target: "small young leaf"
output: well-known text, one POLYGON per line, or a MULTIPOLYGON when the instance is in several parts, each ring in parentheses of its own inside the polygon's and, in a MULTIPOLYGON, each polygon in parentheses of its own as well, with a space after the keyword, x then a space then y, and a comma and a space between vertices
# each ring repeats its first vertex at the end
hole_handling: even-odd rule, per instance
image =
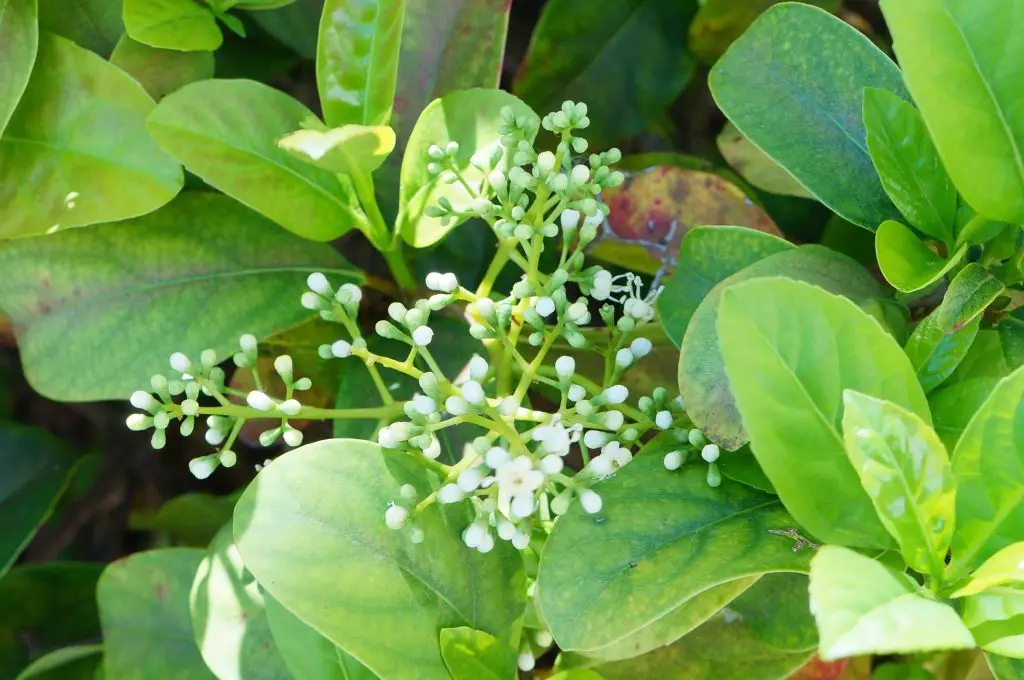
POLYGON ((864 119, 867 146, 885 192, 911 225, 927 235, 951 245, 953 238, 953 227, 957 210, 957 192, 939 158, 923 120, 913 105, 891 92, 869 87, 864 91, 864 119))
POLYGON ((1019 584, 1024 582, 1024 542, 1018 542, 1004 548, 985 561, 972 575, 968 584, 953 593, 951 597, 964 597, 976 594, 989 588, 1014 583, 1019 584))
POLYGON ((819 655, 826 660, 865 654, 898 654, 922 652, 944 649, 965 649, 974 647, 973 637, 952 607, 916 594, 911 580, 870 558, 838 545, 826 545, 819 550, 811 563, 810 605, 816 619, 820 636, 819 655))
POLYGON ((2 134, 28 84, 37 53, 39 37, 37 0, 0 0, 0 61, 4 66, 4 77, 0 81, 0 134, 2 134))
POLYGON ((377 169, 384 161, 394 148, 396 140, 393 129, 385 126, 368 126, 352 124, 322 132, 318 130, 306 129, 291 133, 278 141, 278 146, 305 162, 331 172, 346 174, 369 173, 377 169))
POLYGON ((929 393, 943 383, 956 369, 968 352, 979 330, 980 316, 953 332, 945 331, 939 320, 940 309, 936 309, 918 324, 905 346, 905 350, 912 363, 925 392, 929 393))
POLYGON ((440 633, 441 654, 453 680, 507 680, 517 675, 515 649, 499 642, 490 634, 467 627, 443 628, 440 633))
POLYGON ((970 263, 963 268, 951 282, 940 306, 936 311, 936 323, 943 332, 954 332, 962 328, 985 310, 1004 290, 1004 286, 1000 280, 984 268, 975 263, 970 263))
POLYGON ((1024 531, 1024 496, 1020 493, 1024 485, 1024 439, 1020 435, 1020 424, 1024 419, 1024 368, 1020 368, 999 383, 968 424, 953 454, 953 470, 957 485, 956 524, 953 540, 953 559, 950 568, 955 576, 962 577, 1003 548, 1018 541, 1024 531))
POLYGON ((724 290, 716 327, 727 375, 755 455, 788 510, 811 534, 825 542, 867 547, 889 547, 892 543, 847 456, 841 432, 843 391, 852 389, 894 402, 927 419, 927 403, 908 359, 889 334, 850 301, 805 283, 779 278, 750 280, 724 290))
POLYGON ((890 402, 874 398, 849 389, 843 392, 844 407, 843 430, 847 453, 883 524, 898 542, 905 561, 912 568, 935 579, 941 579, 952 535, 955 504, 955 489, 947 452, 935 432, 916 415, 890 402))
POLYGON ((925 288, 937 281, 962 259, 967 249, 965 245, 946 261, 924 244, 909 228, 894 220, 887 220, 880 225, 876 233, 875 250, 880 269, 888 282, 900 291, 909 293, 925 288))
POLYGON ((140 42, 158 48, 184 51, 215 50, 221 45, 223 38, 213 12, 203 4, 192 0, 123 0, 124 23, 128 36, 140 42))

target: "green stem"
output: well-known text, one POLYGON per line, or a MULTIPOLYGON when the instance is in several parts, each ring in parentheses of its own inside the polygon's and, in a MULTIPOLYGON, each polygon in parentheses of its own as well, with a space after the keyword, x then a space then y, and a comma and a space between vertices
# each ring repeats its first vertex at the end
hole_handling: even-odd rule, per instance
MULTIPOLYGON (((275 410, 263 411, 246 406, 233 404, 228 406, 206 407, 200 407, 198 415, 205 416, 215 415, 252 420, 259 419, 289 419, 298 420, 302 419, 321 420, 353 420, 357 419, 376 420, 389 420, 403 413, 403 404, 395 402, 377 407, 346 409, 332 409, 303 406, 297 415, 287 416, 275 410)), ((167 404, 168 410, 175 415, 180 415, 180 406, 173 404, 167 404)))
POLYGON ((412 271, 409 266, 404 256, 401 241, 399 241, 397 247, 393 250, 382 250, 381 253, 391 273, 401 290, 408 292, 415 292, 418 286, 412 271))
POLYGON ((497 278, 515 250, 517 243, 513 240, 508 241, 503 241, 491 262, 476 292, 477 297, 488 297, 497 278))
POLYGON ((390 271, 396 282, 403 291, 415 291, 417 287, 415 279, 402 253, 402 245, 400 239, 393 239, 381 212, 376 197, 372 178, 369 173, 356 173, 345 176, 350 179, 365 213, 369 220, 369 231, 367 235, 374 247, 381 252, 390 271))

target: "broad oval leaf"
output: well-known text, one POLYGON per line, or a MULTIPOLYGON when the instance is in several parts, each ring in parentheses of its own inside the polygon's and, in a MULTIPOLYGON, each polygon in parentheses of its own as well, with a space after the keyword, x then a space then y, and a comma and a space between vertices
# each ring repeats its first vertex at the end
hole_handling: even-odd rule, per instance
POLYGON ((941 325, 939 319, 939 309, 934 310, 917 325, 904 348, 917 374, 922 387, 926 393, 930 393, 945 381, 956 369, 971 348, 979 329, 980 316, 955 331, 947 331, 941 325))
POLYGON ((717 104, 742 133, 784 168, 825 205, 849 221, 872 230, 883 221, 899 216, 882 187, 867 150, 862 115, 863 90, 870 85, 906 96, 899 69, 860 32, 822 9, 803 4, 786 3, 769 8, 730 48, 712 70, 708 81, 717 104))
POLYGON ((913 105, 891 92, 869 87, 864 92, 864 119, 867 147, 885 192, 910 224, 925 234, 948 244, 953 243, 953 229, 957 211, 957 192, 940 160, 921 116, 913 105))
POLYGON ((1018 541, 1024 528, 1024 458, 1024 438, 1020 434, 1024 421, 1024 366, 999 382, 965 429, 953 453, 953 470, 957 485, 956 527, 953 538, 953 558, 951 569, 955 576, 963 576, 1003 548, 1018 541))
POLYGON ((1004 548, 985 561, 972 575, 968 583, 953 593, 952 597, 963 597, 976 594, 992 587, 1013 583, 1019 584, 1024 583, 1024 542, 1018 542, 1004 548))
POLYGON ((464 504, 429 508, 416 517, 427 538, 422 544, 413 544, 405 534, 386 528, 383 515, 403 484, 413 484, 421 498, 431 491, 425 466, 417 459, 404 454, 385 455, 377 444, 356 440, 329 440, 299 448, 279 458, 262 470, 237 503, 234 521, 235 540, 247 568, 275 599, 377 674, 388 679, 448 677, 437 638, 441 628, 467 626, 493 634, 502 644, 511 645, 518 637, 525 597, 525 576, 520 555, 505 541, 485 556, 465 546, 460 535, 472 518, 464 504))
MULTIPOLYGON (((604 648, 657 622, 707 589, 733 580, 772 571, 805 571, 808 555, 793 551, 791 541, 770 531, 796 528, 793 520, 771 496, 734 482, 715 489, 707 486, 704 469, 694 464, 678 472, 666 471, 659 456, 640 456, 614 476, 594 486, 603 499, 603 512, 596 517, 575 506, 558 520, 545 547, 538 576, 538 605, 561 649, 582 651, 604 648), (583 570, 590 578, 580 579, 583 570)), ((714 607, 704 617, 714 614, 714 607)))
POLYGON ((866 547, 889 547, 892 543, 846 454, 841 428, 843 390, 852 389, 891 401, 927 419, 927 402, 905 353, 882 327, 848 300, 802 282, 779 278, 754 280, 728 287, 723 293, 717 323, 717 331, 726 370, 736 403, 750 437, 752 451, 789 511, 802 526, 824 542, 866 547))
POLYGON ((183 186, 183 176, 180 166, 154 143, 145 130, 145 118, 153 108, 153 101, 135 81, 100 57, 62 38, 43 33, 34 70, 20 103, 0 140, 0 239, 50 233, 61 229, 123 219, 147 213, 169 202, 183 186))
POLYGON ((202 3, 191 0, 123 0, 123 14, 125 29, 131 38, 153 47, 183 51, 215 50, 221 45, 223 38, 212 11, 202 3))
POLYGON ((1024 62, 1024 44, 1017 38, 1024 29, 1024 5, 1017 2, 978 3, 971 0, 882 0, 881 4, 908 87, 923 116, 945 166, 963 197, 977 211, 992 218, 1015 223, 1024 222, 1024 123, 1018 113, 1024 102, 1024 91, 1020 87, 1020 69, 1012 66, 1024 62))
POLYGON ((909 293, 922 289, 936 282, 961 260, 966 252, 966 247, 961 247, 947 260, 943 259, 920 240, 909 228, 894 220, 887 220, 880 225, 877 231, 875 241, 875 250, 880 269, 888 282, 898 290, 909 293))
POLYGON ((950 283, 940 306, 935 312, 937 325, 945 332, 953 332, 961 329, 981 314, 1005 289, 1003 283, 993 274, 977 263, 970 263, 964 267, 950 283))
POLYGON ((394 131, 385 126, 369 126, 352 124, 326 131, 307 129, 291 133, 278 141, 278 146, 300 159, 330 172, 347 174, 370 173, 381 165, 394 148, 396 140, 394 131))
POLYGON ((488 633, 467 627, 445 628, 440 631, 440 642, 442 656, 453 680, 507 680, 518 676, 516 653, 510 646, 501 643, 488 633))
POLYGON ((109 565, 100 577, 96 591, 104 642, 104 677, 113 680, 124 678, 214 680, 215 676, 208 670, 195 643, 189 609, 189 592, 197 569, 204 556, 202 549, 172 548, 137 553, 109 565))
POLYGON ((189 599, 192 625, 196 643, 208 668, 221 680, 290 680, 290 676, 274 643, 264 610, 264 601, 258 585, 247 571, 233 542, 232 528, 229 521, 215 536, 196 572, 189 599))
POLYGON ((784 250, 761 260, 718 283, 707 295, 694 312, 682 341, 678 372, 680 391, 684 398, 688 414, 696 426, 721 446, 729 450, 737 449, 749 440, 725 369, 716 322, 723 292, 731 286, 750 279, 781 276, 814 284, 835 293, 844 295, 858 302, 864 302, 882 294, 882 288, 863 267, 848 257, 817 245, 784 250))
POLYGON ((298 129, 301 123, 313 115, 306 107, 286 94, 261 83, 244 80, 208 80, 191 84, 165 98, 149 116, 148 128, 156 141, 206 182, 299 235, 316 241, 330 241, 354 227, 363 228, 366 220, 349 182, 297 159, 276 145, 277 140, 298 129))
MULTIPOLYGON (((498 90, 473 89, 452 93, 434 101, 424 110, 410 136, 402 163, 399 213, 396 228, 408 244, 419 248, 432 245, 461 223, 455 219, 443 227, 439 219, 425 215, 426 208, 437 203, 438 197, 445 196, 450 200, 455 211, 468 208, 473 198, 460 183, 446 184, 427 171, 429 160, 427 153, 430 146, 455 141, 460 147, 453 161, 471 187, 485 180, 485 174, 470 163, 475 156, 486 163, 494 149, 500 148, 501 108, 510 106, 516 117, 537 117, 530 108, 511 94, 498 90)), ((511 160, 506 152, 499 164, 507 171, 511 160)))
POLYGON ((904 654, 946 649, 968 649, 975 647, 974 638, 952 607, 916 594, 910 578, 892 571, 875 560, 843 547, 835 545, 825 545, 819 550, 811 563, 810 601, 820 635, 819 655, 826 660, 866 654, 904 654))
POLYGON ((28 84, 37 53, 39 37, 37 0, 0 0, 0 60, 4 65, 4 76, 0 81, 0 134, 2 134, 28 84))
POLYGON ((322 270, 336 282, 361 282, 362 274, 327 245, 312 243, 288 233, 226 196, 188 192, 161 210, 138 219, 50 236, 15 241, 0 249, 0 308, 14 323, 26 375, 36 390, 52 398, 68 400, 118 399, 147 384, 152 373, 165 371, 166 357, 178 350, 194 356, 209 346, 223 359, 237 351, 238 336, 249 331, 262 338, 306 320, 311 314, 296 303, 309 273, 322 270))
POLYGON ((125 34, 119 41, 110 57, 110 61, 130 75, 144 87, 149 95, 158 101, 167 95, 192 82, 212 78, 214 74, 214 56, 212 52, 201 51, 185 52, 155 48, 134 40, 125 34))
POLYGON ((697 62, 687 49, 686 30, 698 8, 695 0, 628 0, 610 3, 595 3, 590 0, 553 0, 546 3, 532 35, 530 45, 513 85, 513 91, 542 115, 560 108, 564 100, 586 102, 591 110, 592 125, 585 132, 592 144, 602 147, 644 131, 681 93, 694 72, 697 62), (630 101, 628 108, 620 106, 622 101, 630 101))
POLYGON ((764 643, 778 649, 791 652, 802 652, 817 649, 818 638, 814 619, 810 612, 808 586, 808 575, 800 573, 771 573, 763 576, 750 588, 728 605, 728 609, 742 617, 742 621, 751 632, 764 643))
POLYGON ((368 1, 328 0, 323 5, 317 48, 316 76, 325 122, 334 127, 351 124, 378 126, 388 125, 394 101, 406 0, 372 0, 368 1))
POLYGON ((938 436, 920 417, 890 402, 849 390, 844 390, 843 430, 847 453, 882 522, 899 544, 905 561, 913 569, 941 581, 952 536, 955 505, 955 487, 946 450, 938 436))
POLYGON ((64 443, 42 430, 26 426, 0 423, 0 466, 5 471, 0 478, 0 514, 4 519, 0 535, 0 578, 7 571, 38 530, 50 515, 68 483, 75 458, 64 443))

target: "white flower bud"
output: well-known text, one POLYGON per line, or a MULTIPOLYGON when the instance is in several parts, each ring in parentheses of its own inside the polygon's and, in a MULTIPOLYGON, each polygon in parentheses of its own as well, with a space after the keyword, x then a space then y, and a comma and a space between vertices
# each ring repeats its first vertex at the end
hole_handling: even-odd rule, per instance
POLYGON ((549 476, 557 474, 561 472, 564 466, 564 463, 562 457, 556 454, 550 454, 541 459, 539 464, 539 468, 544 474, 549 476))
POLYGON ((603 422, 606 427, 614 431, 618 430, 624 425, 624 415, 619 411, 615 410, 611 410, 604 413, 603 422))
POLYGON ((566 380, 572 377, 575 372, 575 361, 573 357, 565 355, 558 358, 555 363, 555 370, 560 379, 566 380))
POLYGON ((584 303, 580 302, 576 302, 568 306, 566 314, 570 321, 577 323, 584 323, 589 315, 589 311, 584 303))
POLYGON ((532 652, 528 649, 523 649, 517 657, 517 664, 519 669, 524 672, 528 672, 534 669, 535 665, 535 659, 532 652))
POLYGON ((622 385, 615 385, 606 389, 601 395, 606 402, 610 404, 620 404, 626 401, 628 397, 628 389, 622 385))
POLYGON ((324 308, 324 303, 321 297, 310 291, 308 291, 303 293, 300 299, 300 302, 303 307, 310 310, 319 310, 324 308))
POLYGON ((597 514, 602 508, 603 502, 600 496, 595 492, 589 489, 585 489, 579 492, 579 499, 582 506, 585 511, 590 514, 597 514))
POLYGON ((214 429, 208 429, 205 434, 204 438, 207 443, 212 446, 219 446, 226 439, 227 433, 223 431, 214 429))
POLYGON ((389 529, 397 531, 404 527, 409 516, 409 511, 401 505, 392 505, 385 511, 385 524, 389 529))
POLYGON ((501 193, 505 192, 507 189, 507 179, 504 173, 500 169, 496 169, 489 172, 487 179, 489 184, 496 192, 501 193))
POLYGON ((665 430, 671 428, 674 420, 672 414, 666 410, 657 412, 655 419, 655 423, 658 428, 665 430))
POLYGON ((469 403, 475 405, 480 405, 484 403, 486 397, 482 387, 478 382, 471 380, 464 383, 461 387, 462 397, 469 403))
POLYGON ((271 398, 263 392, 254 390, 248 394, 246 400, 249 406, 255 409, 263 411, 269 411, 275 408, 275 404, 271 398))
POLYGON ((676 470, 680 468, 682 464, 682 455, 680 451, 671 451, 664 456, 664 467, 669 470, 676 470))
POLYGON ((578 165, 573 167, 571 172, 570 179, 573 184, 578 185, 582 185, 587 183, 590 177, 590 169, 586 166, 582 165, 578 165))
POLYGON ((494 547, 495 543, 492 535, 488 532, 483 535, 483 536, 477 547, 478 551, 483 554, 490 552, 494 547))
POLYGON ((547 317, 555 311, 555 306, 554 301, 549 297, 545 296, 539 298, 536 303, 535 308, 536 312, 542 317, 547 317))
POLYGON ((221 465, 229 468, 234 466, 237 462, 237 456, 232 450, 226 450, 218 453, 218 459, 221 465))
POLYGON ((539 172, 544 175, 548 174, 555 168, 555 157, 553 153, 549 151, 539 153, 535 164, 539 172))
POLYGON ((396 322, 400 323, 404 322, 405 316, 409 310, 401 302, 393 302, 388 305, 387 311, 388 315, 396 322))
POLYGON ((199 403, 193 399, 186 399, 181 404, 182 413, 186 416, 194 416, 198 414, 199 410, 199 403))
POLYGON ((428 346, 431 342, 435 333, 429 326, 421 326, 412 331, 412 338, 413 342, 416 346, 423 347, 428 346))
POLYGON ((614 470, 614 464, 610 457, 601 454, 592 458, 587 467, 593 475, 599 478, 605 477, 611 474, 614 470))
POLYGON ((464 498, 464 492, 455 484, 446 484, 437 492, 437 499, 440 504, 449 504, 457 502, 464 498))
POLYGON ((297 447, 301 445, 303 440, 303 434, 300 430, 289 427, 285 427, 282 437, 286 444, 291 447, 297 447))
POLYGON ((642 358, 650 353, 652 349, 652 344, 650 340, 641 337, 633 340, 630 346, 631 353, 638 359, 642 358))
POLYGON ((297 416, 301 410, 302 407, 299 401, 295 399, 288 399, 277 406, 279 411, 289 416, 297 416))
POLYGON ((148 410, 157 403, 150 393, 141 390, 133 393, 130 398, 130 402, 133 407, 143 410, 148 410))
POLYGON ((525 526, 516 531, 515 535, 511 538, 511 542, 514 547, 519 550, 525 550, 529 545, 531 537, 530 532, 528 527, 525 526))
POLYGON ((524 518, 528 517, 533 513, 535 506, 535 500, 533 494, 528 492, 514 496, 510 505, 511 514, 515 517, 520 518, 524 518))
POLYGON ((485 461, 488 467, 496 470, 502 465, 510 461, 511 457, 509 453, 506 449, 499 447, 491 447, 487 452, 485 456, 485 461))
POLYGON ((432 437, 427 447, 422 450, 423 455, 427 458, 432 459, 437 459, 441 452, 441 446, 439 441, 436 437, 432 437))
POLYGON ((534 640, 537 645, 544 648, 549 647, 553 644, 553 637, 550 632, 543 630, 539 630, 534 633, 534 640))
POLYGON ((606 444, 611 436, 604 432, 596 430, 590 430, 585 433, 583 440, 584 444, 589 448, 595 449, 600 448, 606 444))
POLYGON ((200 480, 208 478, 215 470, 219 462, 215 456, 202 456, 189 461, 188 467, 193 476, 200 480))
POLYGON ((446 399, 444 405, 447 412, 453 416, 458 416, 465 415, 469 410, 469 405, 464 398, 457 396, 451 396, 446 399))
POLYGON ((338 358, 345 358, 351 356, 352 346, 349 342, 342 340, 338 340, 330 346, 332 355, 338 358))
POLYGON ((634 362, 634 356, 630 349, 626 348, 618 350, 615 356, 615 362, 616 366, 623 369, 628 367, 634 362))
POLYGON ((500 518, 497 523, 496 529, 499 537, 504 540, 509 541, 516 535, 516 525, 504 518, 500 518))
POLYGON ((560 219, 562 228, 569 230, 577 228, 580 218, 580 212, 572 209, 566 209, 561 213, 561 217, 560 219))
POLYGON ((307 285, 312 291, 321 295, 328 296, 333 292, 327 279, 323 273, 315 272, 309 275, 307 279, 307 285))
POLYGON ((294 367, 292 358, 288 355, 279 355, 274 361, 274 367, 279 376, 288 381, 292 375, 294 367))
POLYGON ((485 538, 489 533, 485 525, 474 521, 463 533, 463 540, 466 546, 472 548, 477 548, 485 543, 485 538))
POLYGON ((193 368, 191 362, 187 356, 180 352, 174 352, 170 358, 170 366, 176 371, 182 374, 193 373, 193 368))
POLYGON ((718 445, 714 444, 708 444, 702 447, 701 456, 706 462, 711 463, 717 461, 720 456, 720 449, 718 445))
POLYGON ((255 353, 257 349, 257 340, 255 336, 251 334, 245 334, 240 337, 239 344, 242 351, 248 354, 255 353))
POLYGON ((129 429, 133 431, 143 431, 153 426, 153 417, 138 413, 132 413, 126 420, 126 424, 129 429))
POLYGON ((584 387, 578 384, 574 384, 570 386, 567 395, 570 402, 578 402, 586 398, 586 391, 584 387))
POLYGON ((480 382, 486 377, 489 367, 487 361, 478 355, 474 355, 470 360, 468 365, 470 377, 474 380, 480 382))
POLYGON ((464 493, 470 493, 476 490, 480 485, 482 481, 482 476, 478 470, 473 467, 460 473, 457 479, 457 485, 464 493))
POLYGON ((360 288, 354 284, 350 283, 346 283, 341 286, 335 295, 335 299, 340 303, 345 304, 354 304, 358 305, 362 298, 362 293, 360 288))
POLYGON ((437 411, 437 403, 433 398, 423 395, 415 395, 412 400, 414 410, 419 414, 425 416, 431 415, 437 411))

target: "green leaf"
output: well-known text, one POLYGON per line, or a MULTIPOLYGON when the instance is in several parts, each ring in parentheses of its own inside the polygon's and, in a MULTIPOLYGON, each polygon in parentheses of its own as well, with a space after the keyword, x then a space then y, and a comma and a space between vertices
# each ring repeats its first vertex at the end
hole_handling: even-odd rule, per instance
POLYGON ((930 237, 953 244, 953 228, 957 211, 957 192, 940 160, 921 115, 913 105, 891 92, 869 87, 864 92, 864 119, 867 147, 885 192, 911 225, 930 237))
POLYGON ((215 677, 206 666, 195 643, 189 611, 189 593, 195 573, 204 557, 202 549, 174 548, 137 553, 109 565, 100 578, 96 592, 103 632, 104 648, 104 677, 110 680, 125 678, 211 680, 215 677))
POLYGON ((14 680, 93 680, 102 661, 103 646, 98 644, 90 644, 63 648, 51 652, 39 658, 22 671, 14 680))
POLYGON ((443 628, 440 633, 441 653, 448 670, 454 680, 506 680, 518 676, 516 654, 510 646, 500 643, 490 634, 467 627, 443 628))
POLYGON ((969 380, 986 378, 995 381, 1005 377, 1011 373, 1012 369, 1006 355, 999 332, 993 329, 980 329, 977 334, 974 342, 963 360, 945 384, 950 385, 969 380))
POLYGON ((843 430, 847 453, 882 522, 899 544, 905 561, 914 570, 941 580, 952 535, 955 506, 955 487, 946 450, 935 432, 920 417, 890 402, 868 396, 852 390, 845 390, 843 394, 844 409, 843 430))
POLYGON ((913 582, 903 575, 896 573, 874 560, 838 545, 826 545, 819 550, 811 563, 810 604, 816 619, 820 637, 819 654, 825 661, 863 654, 902 654, 947 649, 967 649, 975 646, 970 632, 951 607, 915 593, 913 582))
POLYGON ((753 186, 764 191, 782 195, 814 199, 812 195, 791 175, 781 166, 757 147, 729 121, 716 138, 717 147, 730 166, 753 186))
POLYGON ((972 574, 969 582, 952 594, 952 597, 964 597, 979 593, 989 588, 1010 584, 1024 584, 1024 542, 1019 542, 1007 546, 988 559, 972 574))
POLYGON ((873 506, 845 452, 841 431, 843 390, 852 389, 893 402, 927 419, 928 405, 908 359, 889 334, 850 301, 805 283, 780 278, 754 280, 728 287, 722 294, 717 330, 727 374, 755 456, 795 520, 822 541, 864 547, 889 547, 893 542, 878 519, 873 506))
POLYGON ((542 115, 560 109, 563 100, 582 101, 590 107, 592 124, 585 133, 592 145, 602 147, 643 131, 661 116, 682 91, 694 73, 696 61, 686 48, 686 30, 697 10, 696 0, 630 0, 612 3, 595 3, 588 0, 554 0, 547 3, 534 30, 529 48, 514 82, 513 91, 542 115), (622 101, 630 101, 629 107, 621 107, 622 101))
POLYGON ((972 378, 945 386, 929 394, 929 402, 934 424, 934 428, 946 447, 947 451, 953 451, 969 421, 987 398, 998 382, 998 378, 972 378))
MULTIPOLYGON (((614 476, 594 486, 604 502, 600 516, 588 515, 577 505, 559 518, 543 552, 538 578, 538 606, 562 650, 599 650, 658 622, 707 588, 769 571, 805 571, 808 555, 794 552, 790 541, 769 531, 795 528, 795 523, 773 497, 737 483, 726 483, 715 490, 707 485, 703 466, 690 465, 675 473, 664 468, 660 455, 640 456, 614 476)), ((701 619, 690 618, 690 626, 660 640, 660 644, 670 643, 701 619)), ((704 612, 705 620, 722 605, 712 602, 715 606, 704 612)))
POLYGON ((322 270, 336 283, 361 281, 360 272, 328 246, 299 239, 223 195, 188 192, 162 210, 137 219, 45 237, 17 240, 0 249, 0 306, 14 323, 26 376, 37 391, 52 398, 68 400, 123 399, 129 392, 147 385, 153 372, 166 372, 166 357, 176 350, 195 356, 205 348, 214 348, 221 359, 237 351, 238 336, 248 331, 262 338, 304 321, 311 314, 296 303, 309 273, 322 270))
POLYGON ((953 469, 957 485, 957 509, 951 569, 955 575, 962 576, 1005 547, 1018 541, 1024 530, 1024 462, 1024 438, 1020 434, 1024 417, 1024 367, 999 382, 965 429, 953 453, 953 469))
POLYGON ((276 9, 252 13, 249 18, 280 43, 305 59, 315 60, 318 40, 319 26, 324 0, 297 0, 292 3, 276 9))
POLYGON ((882 0, 881 4, 908 89, 920 109, 943 162, 960 192, 973 209, 991 218, 1016 223, 1024 222, 1024 123, 1017 114, 1024 101, 1018 72, 1005 66, 1024 61, 1024 44, 1015 38, 1024 30, 1024 7, 1016 3, 978 3, 967 0, 882 0))
POLYGON ((994 587, 977 594, 965 597, 962 601, 962 619, 973 635, 977 645, 986 651, 1015 658, 1024 658, 1024 592, 1016 587, 994 587))
POLYGON ((384 161, 394 148, 396 142, 394 131, 384 126, 368 126, 354 124, 325 131, 307 129, 291 133, 278 141, 278 146, 305 162, 331 172, 348 174, 369 173, 377 169, 384 161))
POLYGON ((316 63, 317 82, 325 120, 330 126, 337 127, 349 124, 384 126, 389 123, 394 101, 406 0, 372 0, 368 2, 355 2, 351 0, 327 0, 324 5, 320 24, 316 63))
POLYGON ((0 673, 4 677, 13 677, 44 649, 52 649, 62 646, 91 642, 99 638, 100 632, 95 596, 96 583, 103 568, 101 564, 61 562, 45 562, 15 567, 0 580, 0 673))
POLYGON ((263 592, 266 617, 279 652, 295 680, 378 680, 375 675, 289 611, 267 593, 263 592))
POLYGON ((67 485, 75 459, 64 443, 42 430, 25 426, 0 423, 0 466, 4 471, 0 481, 0 515, 4 518, 0 534, 0 578, 5 573, 50 515, 67 485))
POLYGON ((906 352, 917 374, 922 387, 926 393, 930 393, 945 381, 956 369, 968 352, 979 330, 980 316, 953 332, 947 331, 940 323, 940 307, 933 311, 916 326, 905 347, 906 352))
POLYGON ((214 73, 214 56, 212 52, 197 51, 183 52, 151 47, 124 35, 114 49, 109 61, 130 75, 143 86, 151 97, 158 100, 192 82, 212 78, 214 73))
MULTIPOLYGON (((492 151, 500 147, 501 108, 510 106, 516 116, 537 118, 535 113, 516 97, 499 90, 474 89, 456 92, 433 101, 422 114, 410 136, 402 163, 399 215, 396 226, 407 243, 418 248, 434 245, 461 222, 454 219, 446 226, 442 226, 439 219, 426 216, 424 210, 443 196, 450 200, 455 211, 467 209, 472 199, 461 183, 446 184, 428 173, 428 147, 453 141, 461 146, 453 162, 471 187, 484 180, 486 174, 469 163, 474 156, 487 161, 492 151)), ((511 158, 506 152, 499 166, 506 170, 510 167, 511 158)))
POLYGON ((963 268, 951 282, 940 306, 936 311, 936 323, 944 332, 951 332, 961 329, 982 313, 1004 290, 1002 282, 983 267, 975 263, 970 263, 963 268))
POLYGON ((417 515, 417 525, 425 532, 426 542, 414 545, 406 534, 387 529, 382 515, 390 502, 400 497, 399 486, 412 483, 421 499, 432 489, 421 460, 401 453, 384 455, 378 445, 360 440, 327 440, 291 451, 264 468, 240 499, 235 511, 234 536, 246 567, 275 599, 377 674, 389 679, 447 677, 438 638, 440 628, 469 626, 489 633, 508 646, 517 639, 524 606, 525 577, 520 556, 504 541, 485 556, 465 546, 460 535, 471 519, 466 504, 428 508, 417 515))
POLYGON ((774 254, 747 267, 717 284, 708 294, 694 312, 682 341, 678 372, 680 391, 684 398, 688 414, 696 426, 722 447, 732 451, 746 443, 748 439, 725 368, 716 325, 723 292, 731 286, 750 279, 779 276, 809 282, 862 303, 883 294, 881 287, 862 266, 845 256, 820 246, 804 246, 774 254))
POLYGON ((1013 659, 989 653, 985 653, 985 658, 996 680, 1021 680, 1024 676, 1024 660, 1013 659))
POLYGON ((230 522, 220 530, 211 543, 203 560, 196 571, 189 598, 191 619, 196 644, 208 668, 221 680, 288 680, 290 676, 274 643, 264 610, 264 601, 258 585, 245 568, 234 542, 230 522))
POLYGON ((40 29, 65 37, 80 46, 107 58, 124 32, 122 16, 122 0, 78 0, 70 3, 65 0, 39 0, 39 25, 40 29))
POLYGON ((683 336, 697 308, 718 283, 748 266, 773 254, 795 248, 789 242, 769 234, 744 227, 704 227, 695 227, 685 235, 680 248, 676 270, 666 283, 665 288, 657 301, 659 319, 666 333, 677 346, 681 344, 683 336))
POLYGON ((128 218, 149 212, 168 202, 180 189, 184 180, 180 166, 153 143, 145 129, 144 122, 154 102, 136 82, 110 63, 62 38, 43 33, 33 73, 21 101, 0 140, 0 239, 48 233, 66 228, 128 218))
POLYGON ((777 649, 792 652, 802 652, 816 649, 818 642, 817 630, 809 606, 808 575, 796 573, 775 573, 764 575, 750 588, 728 605, 728 609, 740 615, 744 624, 759 640, 777 649))
POLYGON ((301 236, 318 241, 332 240, 354 227, 364 228, 366 220, 349 181, 297 159, 276 145, 277 140, 298 129, 301 123, 313 115, 306 107, 286 94, 259 83, 243 80, 209 80, 191 84, 164 99, 149 117, 148 127, 155 140, 206 182, 301 236))
POLYGON ((183 51, 214 50, 221 46, 223 38, 214 14, 206 5, 192 0, 123 0, 123 15, 125 28, 130 38, 153 47, 183 51))
POLYGON ((880 225, 876 233, 875 250, 879 266, 887 281, 898 290, 908 293, 923 289, 936 282, 961 260, 966 252, 966 247, 959 248, 953 256, 946 260, 939 256, 919 239, 909 228, 894 220, 887 220, 880 225))
POLYGON ((176 496, 163 503, 157 511, 135 510, 129 518, 129 528, 135 531, 150 531, 169 535, 174 540, 184 545, 194 547, 206 547, 225 524, 231 520, 237 494, 222 496, 198 492, 191 492, 176 496))
POLYGON ((862 120, 863 89, 870 85, 906 96, 899 69, 859 31, 819 8, 797 3, 786 3, 770 8, 734 43, 712 70, 708 81, 718 106, 745 136, 784 168, 825 205, 849 221, 872 230, 883 221, 899 216, 884 192, 868 152, 862 120))
POLYGON ((4 77, 0 82, 0 134, 2 134, 28 84, 36 57, 39 39, 37 0, 0 0, 0 58, 4 65, 5 72, 4 77))

